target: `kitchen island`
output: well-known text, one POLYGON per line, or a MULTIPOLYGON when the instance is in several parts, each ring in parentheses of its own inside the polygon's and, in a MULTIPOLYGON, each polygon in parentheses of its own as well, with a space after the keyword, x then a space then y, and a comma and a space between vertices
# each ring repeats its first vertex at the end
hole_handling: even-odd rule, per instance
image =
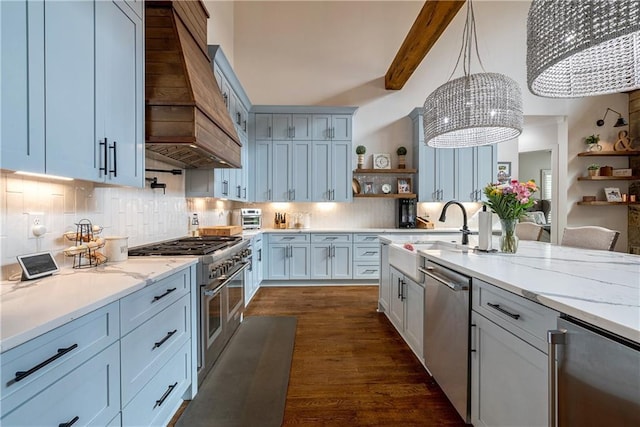
POLYGON ((594 426, 608 419, 619 425, 638 425, 640 413, 640 257, 616 252, 588 250, 521 240, 517 254, 487 253, 473 250, 477 240, 472 236, 469 246, 460 245, 459 239, 452 241, 421 240, 419 236, 381 236, 383 259, 379 306, 440 385, 463 418, 476 426, 515 425, 555 425, 556 415, 562 425, 582 425, 596 419, 594 426), (385 280, 384 252, 390 255, 386 269, 390 278, 385 280), (423 342, 414 338, 424 330, 423 342))

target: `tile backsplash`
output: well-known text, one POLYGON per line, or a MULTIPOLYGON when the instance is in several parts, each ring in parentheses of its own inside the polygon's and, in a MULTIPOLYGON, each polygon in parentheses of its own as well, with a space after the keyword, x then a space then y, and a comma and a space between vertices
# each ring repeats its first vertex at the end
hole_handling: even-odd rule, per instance
MULTIPOLYGON (((2 268, 2 280, 20 271, 16 261, 16 255, 43 251, 52 251, 61 266, 72 266, 73 260, 62 255, 62 251, 74 243, 63 239, 63 232, 75 230, 77 221, 87 218, 94 224, 104 227, 102 236, 127 236, 129 247, 184 236, 188 233, 189 212, 198 204, 184 197, 184 175, 173 175, 169 173, 146 172, 147 178, 157 177, 158 181, 166 184, 166 193, 161 189, 151 189, 147 181, 145 188, 117 187, 82 181, 60 181, 29 178, 3 170, 0 175, 0 193, 2 197, 2 214, 0 220, 0 264, 2 268), (47 230, 46 234, 40 238, 30 237, 30 226, 27 215, 31 212, 44 213, 44 224, 47 230)), ((207 211, 204 217, 214 225, 228 223, 230 202, 217 202, 213 208, 203 203, 207 211)), ((176 168, 157 160, 146 158, 146 168, 170 169, 176 168)))

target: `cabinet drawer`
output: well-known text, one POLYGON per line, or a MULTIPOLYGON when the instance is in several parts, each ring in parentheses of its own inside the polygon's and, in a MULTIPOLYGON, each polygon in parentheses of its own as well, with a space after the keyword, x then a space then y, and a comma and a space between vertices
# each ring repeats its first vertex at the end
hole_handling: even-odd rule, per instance
POLYGON ((355 234, 354 232, 354 242, 357 243, 373 243, 378 244, 379 240, 378 235, 374 234, 355 234))
POLYGON ((308 233, 297 233, 293 234, 269 234, 269 243, 306 243, 310 241, 308 233))
POLYGON ((13 406, 10 402, 22 402, 30 398, 34 394, 45 388, 118 339, 119 323, 119 309, 118 302, 114 302, 29 341, 2 354, 0 375, 1 379, 0 393, 3 412, 13 406), (15 381, 17 372, 29 372, 33 373, 22 377, 19 381, 15 381))
POLYGON ((185 269, 161 280, 134 293, 122 299, 120 303, 121 317, 121 335, 123 336, 145 321, 164 309, 190 291, 190 276, 189 269, 185 269))
POLYGON ((168 357, 190 337, 190 299, 188 294, 121 339, 122 359, 122 399, 125 404, 158 372, 158 368, 166 363, 168 357))
POLYGON ((16 407, 11 409, 3 404, 2 410, 4 415, 0 424, 8 426, 56 426, 70 422, 77 417, 74 426, 101 425, 107 425, 118 413, 120 409, 120 382, 119 361, 120 355, 118 342, 109 347, 59 379, 46 387, 32 398, 20 401, 16 407))
POLYGON ((169 360, 157 373, 122 411, 122 426, 147 426, 166 425, 181 401, 181 397, 191 382, 190 355, 190 341, 187 341, 169 360))
POLYGON ((522 339, 537 347, 546 353, 547 349, 546 338, 547 330, 556 329, 556 324, 559 313, 551 309, 482 281, 474 278, 472 284, 473 291, 472 304, 473 310, 483 315, 522 339))
POLYGON ((378 245, 358 244, 354 244, 354 261, 364 261, 379 264, 380 256, 380 246, 378 245))
POLYGON ((311 243, 348 243, 352 241, 352 236, 349 232, 349 234, 311 234, 311 243))
POLYGON ((375 264, 356 263, 354 266, 354 270, 353 279, 374 279, 378 280, 380 277, 380 268, 379 264, 375 264))

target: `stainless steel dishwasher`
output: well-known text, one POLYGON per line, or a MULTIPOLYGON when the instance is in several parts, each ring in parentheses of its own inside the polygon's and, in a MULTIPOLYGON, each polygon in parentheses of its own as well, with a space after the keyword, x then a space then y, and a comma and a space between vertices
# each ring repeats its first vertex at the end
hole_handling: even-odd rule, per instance
POLYGON ((428 369, 457 411, 465 422, 470 423, 470 396, 469 371, 470 367, 469 350, 469 319, 470 315, 469 294, 471 278, 423 258, 423 266, 419 269, 425 276, 425 306, 424 351, 425 362, 428 369))

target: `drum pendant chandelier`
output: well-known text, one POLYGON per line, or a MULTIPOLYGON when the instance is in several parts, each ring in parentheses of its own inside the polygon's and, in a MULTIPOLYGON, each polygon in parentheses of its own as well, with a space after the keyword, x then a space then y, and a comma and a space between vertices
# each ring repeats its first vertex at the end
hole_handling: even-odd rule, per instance
POLYGON ((640 88, 640 0, 534 0, 530 6, 527 25, 527 80, 530 91, 539 96, 558 98, 580 97, 629 91, 640 88))
POLYGON ((452 74, 456 71, 461 58, 463 59, 464 76, 447 82, 439 87, 428 96, 424 104, 423 116, 425 141, 428 146, 439 148, 456 148, 478 146, 497 143, 515 138, 521 135, 523 124, 522 96, 518 83, 503 74, 485 72, 474 74, 470 74, 471 56, 474 49, 483 72, 484 70, 478 52, 472 0, 467 0, 467 15, 464 28, 462 45, 457 62, 452 74))

